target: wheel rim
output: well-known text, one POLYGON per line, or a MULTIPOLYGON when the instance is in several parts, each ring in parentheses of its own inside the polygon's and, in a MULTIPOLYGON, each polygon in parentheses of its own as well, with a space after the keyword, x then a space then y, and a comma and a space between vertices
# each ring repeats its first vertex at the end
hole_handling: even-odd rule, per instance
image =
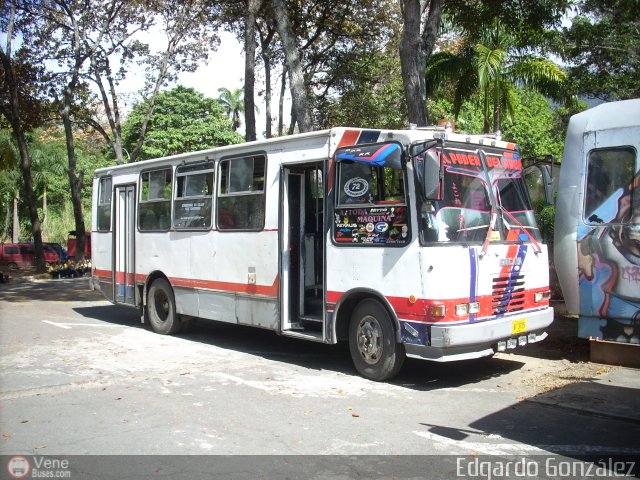
POLYGON ((366 363, 371 364, 376 364, 381 358, 383 351, 383 334, 382 329, 377 319, 373 316, 367 315, 360 320, 357 330, 357 341, 358 351, 366 363))
POLYGON ((157 317, 161 322, 165 322, 169 316, 170 310, 170 304, 169 299, 165 292, 161 291, 157 291, 154 296, 154 305, 157 317))

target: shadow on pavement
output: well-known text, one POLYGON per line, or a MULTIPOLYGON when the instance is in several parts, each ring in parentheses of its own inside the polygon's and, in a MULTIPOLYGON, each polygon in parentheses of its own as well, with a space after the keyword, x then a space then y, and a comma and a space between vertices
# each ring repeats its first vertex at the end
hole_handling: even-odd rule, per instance
MULTIPOLYGON (((196 320, 188 332, 178 335, 191 341, 258 356, 268 359, 316 370, 325 370, 343 373, 349 375, 358 375, 351 361, 348 346, 344 343, 336 345, 329 345, 280 336, 271 331, 257 328, 203 320, 196 320)), ((466 385, 508 373, 523 367, 523 362, 495 358, 474 360, 462 362, 438 363, 407 359, 400 374, 389 383, 407 388, 424 391, 466 385)), ((139 322, 139 314, 136 308, 117 305, 103 305, 105 306, 77 307, 72 310, 85 317, 118 325, 129 325, 139 328, 148 328, 139 322)))
POLYGON ((0 290, 2 301, 14 302, 41 301, 84 302, 94 302, 105 298, 97 292, 89 290, 89 277, 79 277, 81 278, 50 280, 45 280, 34 282, 15 282, 0 284, 0 290))

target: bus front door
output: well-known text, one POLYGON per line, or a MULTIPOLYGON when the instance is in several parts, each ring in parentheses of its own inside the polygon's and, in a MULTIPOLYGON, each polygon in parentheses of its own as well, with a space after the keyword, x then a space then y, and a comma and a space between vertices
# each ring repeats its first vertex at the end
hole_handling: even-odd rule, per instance
POLYGON ((114 302, 135 305, 135 246, 134 242, 135 224, 135 185, 115 186, 116 196, 114 229, 113 274, 114 296, 114 302))
POLYGON ((281 329, 284 333, 294 334, 298 333, 321 341, 323 337, 323 253, 322 238, 324 201, 322 183, 322 164, 314 163, 283 168, 283 197, 280 228, 281 236, 281 303, 282 320, 281 329))

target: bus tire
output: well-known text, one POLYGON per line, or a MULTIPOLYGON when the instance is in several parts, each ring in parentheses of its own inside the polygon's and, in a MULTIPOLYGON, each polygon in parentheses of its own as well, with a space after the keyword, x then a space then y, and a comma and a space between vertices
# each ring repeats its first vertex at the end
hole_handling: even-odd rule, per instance
POLYGON ((177 333, 180 329, 181 323, 176 311, 175 297, 171 286, 167 280, 163 278, 157 278, 151 285, 148 292, 147 299, 147 307, 149 324, 154 332, 165 335, 169 335, 177 333))
POLYGON ((378 301, 371 299, 365 299, 358 304, 352 315, 349 328, 349 347, 353 363, 357 370, 363 377, 376 381, 383 381, 392 378, 401 370, 405 357, 404 345, 396 342, 396 337, 392 321, 388 312, 378 301))

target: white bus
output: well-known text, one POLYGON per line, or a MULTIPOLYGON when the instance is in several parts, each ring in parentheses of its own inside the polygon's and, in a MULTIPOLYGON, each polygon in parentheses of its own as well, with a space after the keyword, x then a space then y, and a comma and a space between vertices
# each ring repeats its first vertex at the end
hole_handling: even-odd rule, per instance
POLYGON ((556 205, 555 240, 555 264, 568 312, 579 315, 578 337, 604 340, 628 344, 640 344, 640 156, 640 98, 602 104, 572 117, 569 124, 560 172, 556 205))
POLYGON ((96 170, 93 187, 92 285, 113 302, 138 306, 152 329, 160 334, 176 334, 192 317, 266 328, 283 335, 332 344, 347 339, 357 372, 372 380, 388 379, 398 372, 406 356, 441 361, 477 358, 544 339, 554 314, 549 302, 547 251, 540 238, 522 175, 522 165, 516 146, 494 137, 459 134, 437 127, 402 131, 340 128, 218 148, 96 170))

